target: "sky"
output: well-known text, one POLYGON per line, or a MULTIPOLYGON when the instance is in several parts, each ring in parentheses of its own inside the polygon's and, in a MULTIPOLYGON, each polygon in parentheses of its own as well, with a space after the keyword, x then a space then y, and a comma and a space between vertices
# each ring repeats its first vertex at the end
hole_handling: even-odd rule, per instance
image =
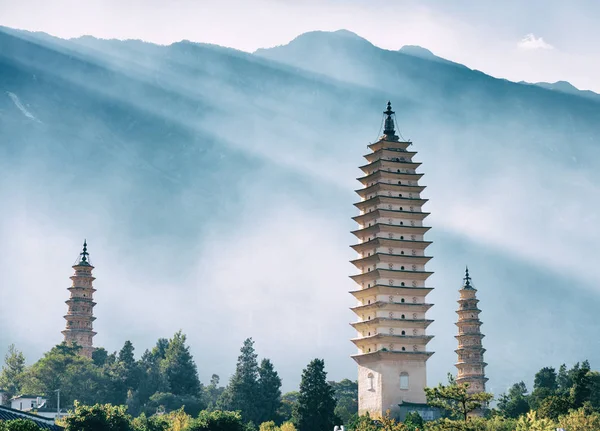
POLYGON ((212 43, 251 52, 259 48, 285 44, 297 36, 308 31, 345 29, 355 32, 380 47, 394 50, 406 45, 420 45, 440 56, 458 62, 496 77, 517 81, 540 82, 568 81, 579 88, 600 92, 600 55, 594 43, 600 39, 600 29, 594 21, 600 12, 600 4, 594 0, 557 1, 461 1, 433 0, 429 1, 403 0, 304 0, 300 1, 272 0, 129 0, 125 2, 116 0, 18 0, 0 0, 0 25, 35 31, 43 31, 62 38, 90 35, 102 38, 139 39, 162 44, 168 44, 185 39, 198 42, 212 43))

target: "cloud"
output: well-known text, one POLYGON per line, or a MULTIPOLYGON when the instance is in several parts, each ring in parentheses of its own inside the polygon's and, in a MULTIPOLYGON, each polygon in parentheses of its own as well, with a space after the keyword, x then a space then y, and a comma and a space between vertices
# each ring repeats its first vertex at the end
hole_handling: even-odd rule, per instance
POLYGON ((535 50, 540 49, 551 50, 555 47, 549 44, 541 37, 536 37, 533 33, 529 33, 517 43, 518 48, 524 50, 535 50))

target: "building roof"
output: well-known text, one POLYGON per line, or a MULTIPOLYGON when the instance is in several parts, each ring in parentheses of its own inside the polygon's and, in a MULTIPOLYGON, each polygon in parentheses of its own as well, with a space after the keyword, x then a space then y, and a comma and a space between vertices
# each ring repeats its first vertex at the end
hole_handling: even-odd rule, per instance
POLYGON ((41 428, 55 431, 59 431, 63 430, 63 428, 55 424, 53 419, 46 418, 33 414, 13 409, 8 407, 0 406, 0 421, 6 421, 19 419, 23 419, 30 420, 34 423, 41 428))
POLYGON ((44 398, 43 396, 39 395, 20 394, 20 395, 15 396, 10 400, 23 399, 31 399, 44 398))

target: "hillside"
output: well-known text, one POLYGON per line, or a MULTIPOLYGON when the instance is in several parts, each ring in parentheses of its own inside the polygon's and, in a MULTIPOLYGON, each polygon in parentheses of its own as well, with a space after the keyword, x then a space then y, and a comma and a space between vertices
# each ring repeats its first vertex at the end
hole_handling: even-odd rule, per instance
POLYGON ((83 237, 87 237, 97 275, 96 340, 113 351, 130 338, 140 353, 160 336, 167 336, 182 328, 188 335, 204 381, 214 372, 226 377, 233 369, 240 342, 249 335, 255 338, 259 355, 271 358, 283 377, 286 391, 298 383, 301 369, 314 357, 324 357, 332 379, 353 377, 351 314, 350 248, 355 182, 367 142, 376 140, 385 103, 391 98, 403 137, 412 139, 424 172, 434 258, 428 267, 435 272, 431 331, 435 336, 429 376, 432 385, 453 371, 456 298, 465 264, 469 264, 481 303, 491 390, 499 392, 545 366, 598 357, 598 345, 582 341, 597 334, 600 274, 595 265, 597 230, 600 103, 588 98, 498 79, 414 49, 386 51, 347 31, 305 33, 287 45, 251 54, 185 40, 165 47, 137 41, 100 40, 89 37, 67 40, 2 28, 0 32, 0 197, 6 210, 0 216, 0 286, 13 286, 0 307, 0 347, 14 341, 32 359, 60 339, 70 267, 83 237), (36 326, 18 325, 17 321, 37 321, 36 326))

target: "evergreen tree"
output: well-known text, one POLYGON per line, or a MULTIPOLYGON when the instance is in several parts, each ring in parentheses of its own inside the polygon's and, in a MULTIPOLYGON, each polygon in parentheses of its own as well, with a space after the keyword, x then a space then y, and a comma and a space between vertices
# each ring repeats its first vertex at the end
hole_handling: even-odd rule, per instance
POLYGON ((127 367, 131 367, 135 364, 134 351, 134 347, 131 341, 127 340, 124 344, 123 348, 120 351, 118 355, 118 361, 122 363, 127 367))
POLYGON ((108 360, 108 353, 105 348, 100 347, 93 350, 92 355, 92 361, 93 361, 95 365, 100 367, 106 365, 108 360))
POLYGON ((457 384, 453 376, 449 375, 449 384, 445 386, 441 384, 433 388, 425 388, 427 403, 431 406, 440 408, 449 412, 452 418, 460 420, 466 423, 471 412, 485 407, 489 401, 493 400, 493 395, 485 392, 468 394, 468 384, 457 384))
POLYGON ((218 401, 222 394, 225 388, 219 385, 220 381, 220 377, 216 374, 212 374, 209 386, 205 386, 205 400, 207 404, 207 409, 211 410, 215 409, 218 401))
POLYGON ((308 364, 307 368, 303 370, 300 386, 298 404, 293 413, 293 421, 299 431, 325 431, 332 430, 337 421, 334 411, 336 406, 336 401, 334 395, 334 390, 326 379, 326 373, 324 369, 324 361, 321 359, 315 359, 308 364))
POLYGON ((186 340, 186 336, 179 330, 170 341, 160 365, 161 370, 164 374, 169 386, 170 392, 175 395, 199 396, 201 392, 201 385, 198 376, 197 367, 189 350, 189 347, 185 345, 186 340))
POLYGON ((16 349, 14 344, 10 344, 8 351, 5 356, 5 361, 0 374, 0 389, 4 389, 10 397, 18 395, 21 389, 21 385, 22 375, 25 369, 25 358, 22 352, 16 349))
POLYGON ((251 338, 245 340, 241 349, 241 353, 237 361, 236 370, 231 378, 228 386, 219 401, 219 405, 226 410, 236 411, 240 411, 244 421, 258 422, 258 416, 259 416, 257 395, 259 390, 259 374, 257 360, 257 356, 254 349, 254 343, 251 338))
POLYGON ((273 421, 277 418, 277 412, 281 404, 281 380, 269 359, 263 359, 258 370, 259 378, 258 382, 259 412, 257 423, 261 424, 262 422, 273 421))
POLYGON ((499 397, 498 408, 503 416, 509 418, 517 418, 530 410, 526 386, 524 382, 520 382, 513 385, 509 390, 507 394, 503 394, 499 397))

